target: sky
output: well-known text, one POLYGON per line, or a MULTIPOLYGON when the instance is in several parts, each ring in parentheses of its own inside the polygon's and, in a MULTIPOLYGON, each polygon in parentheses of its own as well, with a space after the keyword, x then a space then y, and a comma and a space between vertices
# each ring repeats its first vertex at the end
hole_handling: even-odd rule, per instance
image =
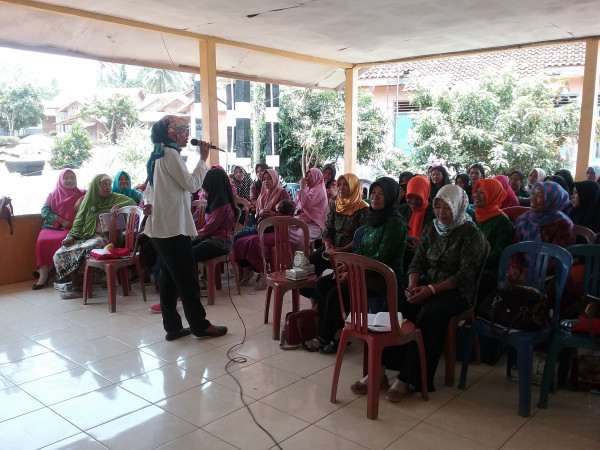
POLYGON ((22 75, 24 79, 38 82, 42 86, 51 86, 54 77, 57 81, 60 88, 73 87, 84 88, 95 87, 98 74, 99 63, 97 61, 42 53, 18 50, 0 47, 0 60, 3 64, 0 68, 0 79, 4 79, 8 75, 9 77, 16 73, 18 69, 22 69, 22 75))

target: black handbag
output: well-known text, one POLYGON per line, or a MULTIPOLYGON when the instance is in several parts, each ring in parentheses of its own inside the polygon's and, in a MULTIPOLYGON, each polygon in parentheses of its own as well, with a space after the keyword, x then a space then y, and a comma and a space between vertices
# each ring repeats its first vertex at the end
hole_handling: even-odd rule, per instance
POLYGON ((4 219, 8 221, 9 226, 10 234, 13 234, 13 209, 10 197, 1 196, 0 199, 0 220, 4 219))
POLYGON ((478 304, 476 311, 476 316, 495 325, 499 325, 506 328, 506 333, 512 330, 537 331, 543 328, 546 324, 549 316, 547 295, 532 287, 519 285, 505 281, 500 283, 495 291, 478 304))

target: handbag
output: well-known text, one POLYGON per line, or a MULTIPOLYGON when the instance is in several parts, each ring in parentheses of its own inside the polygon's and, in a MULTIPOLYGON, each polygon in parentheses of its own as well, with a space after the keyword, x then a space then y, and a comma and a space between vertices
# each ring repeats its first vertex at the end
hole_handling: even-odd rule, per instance
POLYGON ((292 349, 299 348, 305 342, 313 339, 317 336, 318 328, 318 318, 317 311, 310 309, 306 309, 300 311, 287 313, 281 335, 280 348, 285 349, 292 349))
POLYGON ((477 305, 476 316, 493 324, 507 328, 506 335, 510 330, 533 331, 538 331, 546 325, 548 314, 547 295, 532 287, 519 285, 507 281, 499 283, 497 289, 477 305))
POLYGON ((600 298, 589 295, 585 295, 581 300, 580 305, 581 306, 578 321, 572 325, 571 329, 572 331, 587 332, 594 341, 598 340, 596 336, 600 336, 600 298))
POLYGON ((2 196, 0 199, 0 220, 4 219, 8 221, 11 236, 13 233, 13 218, 14 214, 12 205, 10 197, 2 196))

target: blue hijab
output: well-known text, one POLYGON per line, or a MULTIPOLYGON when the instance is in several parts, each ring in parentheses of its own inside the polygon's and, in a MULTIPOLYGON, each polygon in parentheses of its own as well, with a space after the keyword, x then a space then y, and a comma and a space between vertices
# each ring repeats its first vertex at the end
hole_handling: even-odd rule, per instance
POLYGON ((111 192, 121 194, 126 196, 130 198, 139 204, 143 197, 143 194, 139 191, 131 187, 131 177, 127 172, 123 171, 119 171, 115 176, 111 192), (125 174, 129 182, 129 186, 125 189, 119 188, 119 181, 121 174, 125 174))

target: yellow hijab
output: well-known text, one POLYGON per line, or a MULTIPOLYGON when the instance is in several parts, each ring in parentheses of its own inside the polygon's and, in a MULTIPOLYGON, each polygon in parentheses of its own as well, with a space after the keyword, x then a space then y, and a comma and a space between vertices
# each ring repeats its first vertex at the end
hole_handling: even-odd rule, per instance
POLYGON ((369 206, 362 198, 360 181, 357 176, 351 173, 347 173, 340 176, 335 184, 339 187, 339 183, 341 179, 345 179, 350 188, 350 195, 346 198, 342 198, 339 194, 335 204, 336 212, 343 215, 352 216, 356 211, 369 206))

